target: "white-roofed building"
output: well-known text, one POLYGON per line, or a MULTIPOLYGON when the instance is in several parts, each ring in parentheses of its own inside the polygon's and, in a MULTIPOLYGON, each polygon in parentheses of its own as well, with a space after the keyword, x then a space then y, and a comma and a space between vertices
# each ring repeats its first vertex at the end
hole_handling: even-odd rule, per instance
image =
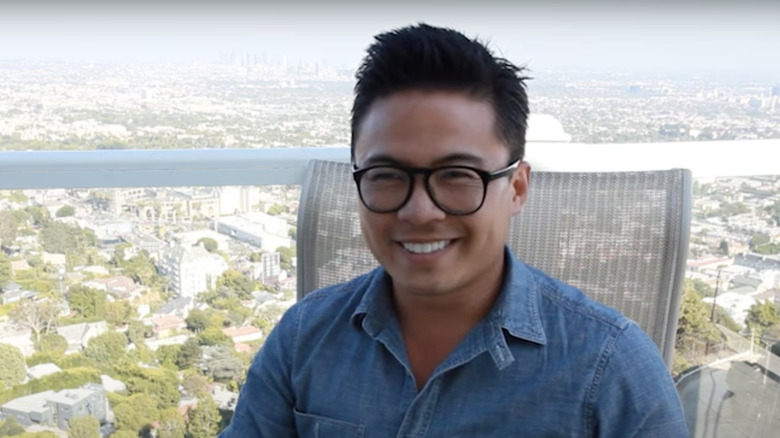
POLYGON ((194 298, 198 294, 216 286, 216 281, 229 266, 222 257, 208 252, 201 246, 188 247, 177 245, 164 249, 161 253, 158 263, 161 272, 170 279, 170 286, 178 296, 194 298))
POLYGON ((27 372, 29 379, 38 379, 48 375, 55 374, 61 372, 62 370, 60 367, 53 363, 43 363, 28 368, 27 372))
POLYGON ((217 231, 238 240, 260 248, 265 251, 272 252, 281 246, 288 247, 292 246, 293 242, 288 233, 290 227, 284 219, 263 213, 258 212, 240 215, 221 217, 215 221, 215 227, 217 231))

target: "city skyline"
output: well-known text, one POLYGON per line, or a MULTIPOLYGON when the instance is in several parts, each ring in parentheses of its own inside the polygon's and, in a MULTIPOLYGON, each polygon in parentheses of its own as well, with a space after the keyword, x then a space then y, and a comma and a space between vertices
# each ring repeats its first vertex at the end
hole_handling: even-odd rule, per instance
POLYGON ((780 59, 771 55, 770 48, 780 46, 780 28, 772 21, 779 7, 750 0, 737 4, 724 2, 659 4, 632 2, 627 5, 602 1, 585 5, 560 1, 541 6, 524 3, 509 5, 495 1, 475 6, 402 2, 391 5, 362 5, 344 0, 322 4, 294 1, 282 5, 231 1, 213 4, 142 3, 30 2, 5 6, 0 21, 0 40, 13 43, 0 45, 0 60, 115 63, 217 63, 227 52, 265 55, 267 60, 287 59, 288 64, 315 63, 355 69, 375 33, 418 22, 455 28, 488 42, 497 53, 516 63, 528 65, 532 71, 573 70, 702 75, 735 75, 762 78, 780 78, 780 59))

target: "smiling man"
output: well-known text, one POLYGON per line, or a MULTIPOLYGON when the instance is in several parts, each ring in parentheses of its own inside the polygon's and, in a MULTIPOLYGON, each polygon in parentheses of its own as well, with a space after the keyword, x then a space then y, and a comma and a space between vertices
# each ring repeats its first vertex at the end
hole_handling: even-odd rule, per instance
POLYGON ((347 283, 314 292, 291 308, 269 337, 250 369, 231 424, 221 437, 576 437, 688 437, 677 393, 656 347, 637 325, 613 310, 589 300, 579 291, 521 263, 505 246, 511 218, 521 210, 530 184, 530 166, 523 161, 528 103, 521 69, 494 55, 482 44, 452 30, 420 25, 378 35, 358 73, 352 121, 352 157, 363 236, 381 267, 347 283))

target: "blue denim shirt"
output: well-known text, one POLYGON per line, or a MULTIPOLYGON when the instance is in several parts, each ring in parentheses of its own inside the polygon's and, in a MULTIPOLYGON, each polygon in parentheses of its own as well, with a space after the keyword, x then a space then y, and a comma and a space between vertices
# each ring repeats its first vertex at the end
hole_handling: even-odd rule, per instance
POLYGON ((444 438, 469 437, 688 437, 688 432, 676 390, 655 344, 631 321, 614 310, 589 300, 579 291, 517 261, 507 250, 508 265, 502 291, 490 312, 442 362, 419 392, 416 388, 392 302, 389 277, 382 268, 343 284, 316 291, 292 307, 272 332, 250 368, 231 424, 219 437, 381 438, 385 437, 444 438))

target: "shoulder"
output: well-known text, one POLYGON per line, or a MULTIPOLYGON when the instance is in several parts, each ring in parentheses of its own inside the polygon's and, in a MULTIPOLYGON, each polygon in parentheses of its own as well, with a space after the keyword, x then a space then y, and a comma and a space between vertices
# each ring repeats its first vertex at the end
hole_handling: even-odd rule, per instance
POLYGON ((331 327, 335 323, 348 323, 363 301, 366 294, 378 278, 382 276, 381 267, 357 277, 347 282, 330 286, 311 292, 291 307, 286 313, 277 327, 282 330, 289 329, 294 325, 297 330, 315 330, 326 325, 331 327))
POLYGON ((574 323, 583 324, 614 333, 625 330, 629 325, 636 324, 617 310, 607 306, 588 297, 579 289, 552 277, 537 269, 524 264, 520 265, 528 271, 532 289, 537 293, 540 299, 540 310, 543 316, 549 319, 564 318, 574 323))

